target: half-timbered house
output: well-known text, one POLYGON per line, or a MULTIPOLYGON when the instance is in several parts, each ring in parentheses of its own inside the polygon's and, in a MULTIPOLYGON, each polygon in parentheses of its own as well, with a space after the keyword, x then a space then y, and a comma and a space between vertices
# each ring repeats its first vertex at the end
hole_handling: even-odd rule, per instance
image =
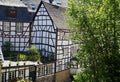
POLYGON ((22 3, 22 2, 18 0, 14 1, 16 0, 0 0, 0 46, 3 46, 6 41, 9 41, 12 45, 11 50, 14 51, 23 51, 28 50, 26 49, 30 46, 31 32, 31 27, 32 19, 34 14, 33 12, 29 12, 27 6, 22 3))
POLYGON ((31 44, 37 45, 36 46, 37 48, 41 50, 42 54, 42 56, 47 57, 54 57, 54 58, 56 61, 56 71, 61 71, 69 68, 70 60, 70 50, 72 42, 69 39, 69 34, 71 33, 69 28, 67 27, 65 21, 66 23, 65 18, 65 7, 60 6, 56 5, 55 5, 41 1, 40 5, 39 5, 34 17, 33 25, 31 35, 31 44))
POLYGON ((6 41, 9 41, 12 45, 11 51, 18 51, 22 52, 27 50, 30 46, 30 45, 34 45, 38 48, 37 49, 41 50, 41 54, 42 56, 53 60, 57 60, 57 61, 56 65, 58 66, 57 69, 59 71, 65 69, 66 69, 69 67, 70 57, 70 47, 71 41, 67 38, 69 38, 70 30, 66 25, 65 22, 65 7, 64 7, 41 1, 37 9, 37 10, 31 8, 31 11, 29 8, 23 1, 19 1, 19 0, 12 3, 9 1, 13 1, 12 0, 8 1, 8 0, 3 1, 1 0, 0 3, 0 8, 2 13, 0 13, 0 43, 1 47, 6 41))
POLYGON ((0 2, 0 8, 2 13, 0 13, 0 45, 3 46, 3 44, 7 41, 9 41, 12 45, 11 50, 13 51, 17 51, 22 52, 27 50, 30 46, 30 45, 34 45, 38 48, 37 49, 41 50, 41 53, 42 57, 47 58, 51 60, 55 60, 57 61, 56 66, 57 66, 56 70, 59 71, 69 68, 70 58, 70 52, 72 42, 69 39, 70 29, 66 26, 65 15, 65 7, 58 5, 56 5, 49 3, 41 1, 37 1, 40 2, 39 6, 34 3, 34 4, 37 9, 37 10, 27 4, 27 2, 21 0, 15 1, 12 3, 10 2, 13 0, 6 0, 2 1, 2 0, 0 2))
MULTIPOLYGON (((47 63, 53 61, 55 61, 54 72, 56 73, 61 72, 67 70, 69 70, 67 72, 69 72, 70 64, 71 53, 72 45, 73 45, 69 37, 69 36, 71 33, 70 29, 66 26, 65 13, 65 9, 67 9, 60 4, 58 5, 50 3, 48 3, 43 1, 35 0, 39 2, 33 3, 30 2, 34 0, 31 0, 29 3, 25 1, 27 0, 20 0, 16 1, 12 3, 10 2, 9 4, 9 1, 13 1, 11 0, 4 0, 6 1, 1 0, 0 3, 0 12, 3 12, 1 13, 0 14, 0 46, 3 46, 6 41, 9 41, 12 45, 11 49, 12 51, 23 52, 27 50, 31 45, 35 45, 37 49, 39 49, 41 52, 41 58, 43 58, 42 61, 43 63, 47 63), (39 5, 37 4, 40 3, 39 5)), ((59 82, 63 82, 62 80, 59 82)), ((56 76, 57 78, 57 73, 56 76)))

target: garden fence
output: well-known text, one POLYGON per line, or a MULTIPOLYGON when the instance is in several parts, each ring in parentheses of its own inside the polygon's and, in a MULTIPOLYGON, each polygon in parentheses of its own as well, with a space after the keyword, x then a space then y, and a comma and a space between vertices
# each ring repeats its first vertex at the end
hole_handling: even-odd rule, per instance
POLYGON ((25 64, 21 66, 17 64, 16 66, 12 66, 10 65, 7 67, 2 67, 2 82, 11 82, 11 81, 16 79, 17 78, 22 78, 32 80, 32 82, 36 82, 36 78, 37 79, 41 77, 47 76, 50 75, 48 76, 53 75, 54 77, 55 71, 55 62, 51 62, 53 63, 42 64, 34 65, 25 65, 25 64))

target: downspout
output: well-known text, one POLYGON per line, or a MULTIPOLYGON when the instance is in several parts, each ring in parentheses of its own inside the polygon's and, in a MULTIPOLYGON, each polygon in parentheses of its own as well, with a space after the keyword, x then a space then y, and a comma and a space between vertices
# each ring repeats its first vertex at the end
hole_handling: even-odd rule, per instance
POLYGON ((57 56, 57 48, 58 36, 58 28, 56 26, 56 40, 55 53, 55 61, 54 74, 54 82, 56 82, 56 68, 57 56))
POLYGON ((29 37, 29 48, 31 45, 31 35, 33 24, 32 23, 34 22, 30 22, 30 24, 29 35, 30 39, 29 37))

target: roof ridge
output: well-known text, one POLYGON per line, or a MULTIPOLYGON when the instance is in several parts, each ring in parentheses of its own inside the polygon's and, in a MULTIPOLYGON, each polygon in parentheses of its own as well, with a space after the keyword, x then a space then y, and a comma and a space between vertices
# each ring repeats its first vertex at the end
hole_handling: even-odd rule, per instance
POLYGON ((0 5, 7 6, 11 6, 15 7, 13 6, 18 7, 27 7, 22 1, 18 0, 6 0, 2 1, 4 0, 0 0, 0 5))

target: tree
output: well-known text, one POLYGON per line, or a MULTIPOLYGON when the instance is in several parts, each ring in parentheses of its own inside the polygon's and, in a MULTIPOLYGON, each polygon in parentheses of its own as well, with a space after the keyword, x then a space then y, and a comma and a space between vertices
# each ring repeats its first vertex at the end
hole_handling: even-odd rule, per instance
POLYGON ((68 7, 66 11, 67 24, 71 29, 74 32, 72 36, 72 40, 80 44, 78 53, 76 57, 80 62, 81 67, 83 70, 75 76, 75 81, 78 82, 119 82, 120 80, 120 37, 120 0, 70 0, 68 4, 68 7))

